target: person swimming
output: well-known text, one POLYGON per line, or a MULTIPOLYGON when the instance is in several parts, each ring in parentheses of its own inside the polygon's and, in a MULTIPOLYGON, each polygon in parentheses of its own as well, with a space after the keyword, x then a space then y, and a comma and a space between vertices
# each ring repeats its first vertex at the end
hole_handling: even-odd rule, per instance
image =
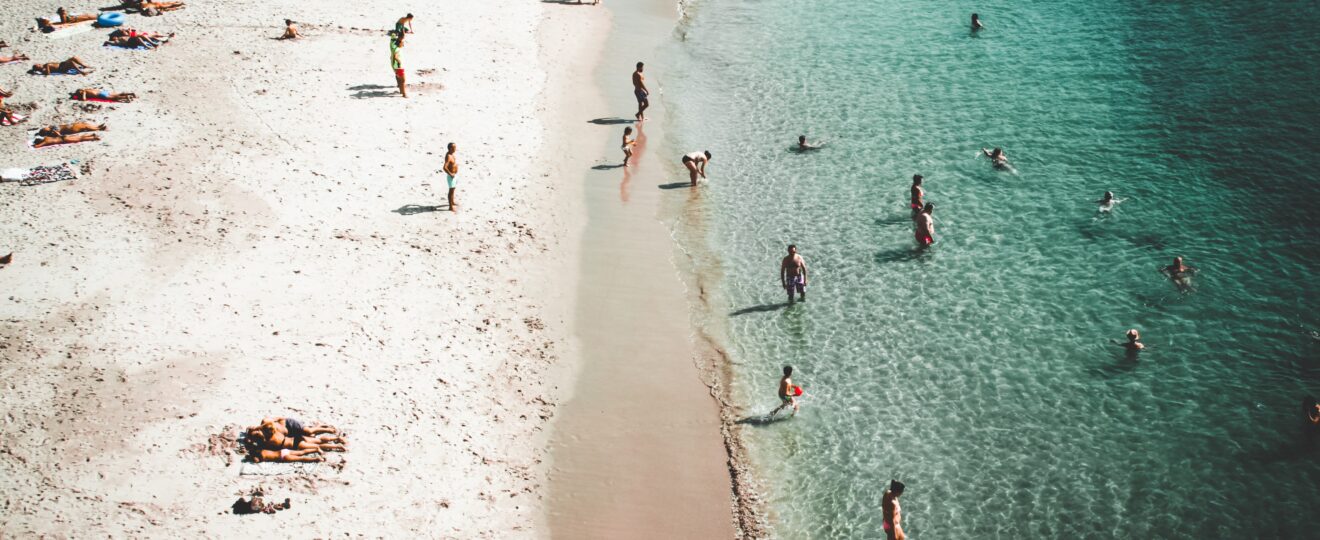
POLYGON ((1130 352, 1135 352, 1143 350, 1146 346, 1140 342, 1140 332, 1136 329, 1131 329, 1126 332, 1127 342, 1114 341, 1119 345, 1122 346, 1130 352))
POLYGON ((1112 191, 1106 191, 1101 199, 1094 202, 1099 203, 1099 212, 1109 212, 1118 204, 1124 201, 1126 199, 1116 199, 1112 191))
POLYGON ((924 197, 925 193, 923 188, 921 187, 924 179, 923 175, 917 174, 912 177, 912 185, 910 191, 910 207, 915 217, 924 208, 925 202, 924 197))
POLYGON ((1196 273, 1197 269, 1184 264, 1183 259, 1180 255, 1174 259, 1172 264, 1162 268, 1160 271, 1168 276, 1179 289, 1184 292, 1191 290, 1191 278, 1192 274, 1196 273))
POLYGON ((804 135, 799 135, 798 142, 796 149, 798 151, 808 151, 820 149, 824 146, 824 142, 812 144, 807 142, 807 137, 804 135))
POLYGON ((1304 428, 1309 440, 1313 440, 1320 435, 1320 405, 1314 396, 1308 396, 1304 399, 1303 408, 1303 414, 1305 419, 1304 428))
POLYGON ((971 28, 973 32, 980 30, 984 28, 984 26, 981 22, 977 13, 973 13, 971 16, 971 28))
POLYGON ((1004 168, 1008 167, 1008 160, 1005 153, 998 146, 990 150, 983 148, 981 150, 983 154, 992 160, 992 165, 997 168, 1004 168))

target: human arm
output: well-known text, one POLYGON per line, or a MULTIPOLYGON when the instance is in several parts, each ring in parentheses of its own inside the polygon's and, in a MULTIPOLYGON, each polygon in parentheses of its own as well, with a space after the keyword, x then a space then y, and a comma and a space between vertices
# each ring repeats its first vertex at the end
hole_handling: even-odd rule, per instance
POLYGON ((708 162, 708 160, 702 160, 700 166, 700 174, 702 178, 706 178, 706 175, 705 171, 706 165, 708 162))

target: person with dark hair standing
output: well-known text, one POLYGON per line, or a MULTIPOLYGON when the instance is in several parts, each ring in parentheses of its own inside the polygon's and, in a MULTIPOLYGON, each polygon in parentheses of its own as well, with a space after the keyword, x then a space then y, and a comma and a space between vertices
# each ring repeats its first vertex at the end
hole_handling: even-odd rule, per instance
POLYGON ((407 98, 405 71, 403 68, 401 57, 401 49, 403 46, 403 39, 402 35, 396 31, 389 32, 390 40, 391 64, 396 80, 396 84, 403 98, 407 98))
POLYGON ((783 366, 783 376, 779 384, 778 391, 778 396, 782 403, 769 414, 772 419, 778 412, 789 406, 792 406, 794 416, 798 411, 798 404, 795 397, 796 389, 792 382, 791 377, 793 370, 792 366, 783 366))
POLYGON ((971 16, 971 28, 973 32, 983 29, 984 27, 979 18, 978 14, 974 13, 971 16))
POLYGON ((643 62, 637 62, 635 71, 632 75, 632 83, 634 87, 634 93, 638 103, 638 111, 635 116, 636 120, 640 122, 645 120, 644 112, 649 106, 649 90, 645 85, 643 72, 645 67, 643 62))
POLYGON ((905 489, 905 485, 897 480, 891 480, 890 488, 884 493, 882 500, 883 528, 888 540, 905 540, 906 536, 901 525, 901 509, 898 499, 905 489))
POLYGON ((919 214, 914 218, 915 226, 915 237, 919 247, 924 248, 934 244, 934 223, 932 214, 934 205, 927 202, 919 214))
POLYGON ((805 301, 805 289, 807 285, 807 268, 804 260, 797 252, 796 245, 788 245, 788 255, 782 259, 780 275, 781 285, 787 292, 789 305, 794 302, 794 290, 798 293, 800 301, 805 301))
POLYGON ((924 207, 925 202, 924 197, 925 193, 923 188, 921 187, 924 179, 923 175, 917 174, 912 177, 912 185, 910 191, 910 207, 913 213, 914 217, 921 212, 924 207))
POLYGON ((457 206, 455 201, 456 183, 456 177, 459 171, 456 158, 456 144, 452 142, 447 145, 447 152, 443 166, 443 170, 447 176, 449 210, 455 213, 457 206))

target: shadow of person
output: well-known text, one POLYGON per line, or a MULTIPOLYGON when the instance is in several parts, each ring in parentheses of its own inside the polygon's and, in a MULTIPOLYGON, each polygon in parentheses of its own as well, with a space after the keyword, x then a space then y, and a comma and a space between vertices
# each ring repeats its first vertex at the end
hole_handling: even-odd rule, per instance
POLYGON ((410 204, 391 211, 403 215, 413 215, 421 213, 434 212, 441 210, 441 206, 426 206, 410 204))
POLYGON ((748 416, 734 422, 740 425, 746 425, 762 427, 767 426, 790 419, 791 415, 786 413, 782 413, 774 416, 768 414, 748 416))
POLYGON ((608 125, 631 124, 637 120, 617 117, 612 117, 610 118, 599 118, 587 121, 589 123, 599 125, 608 125))
POLYGON ((658 185, 659 188, 668 190, 684 188, 685 187, 695 187, 689 182, 673 182, 675 183, 663 184, 658 185))
POLYGON ((353 91, 374 90, 379 90, 394 89, 395 87, 390 85, 368 84, 362 84, 358 85, 347 87, 347 90, 353 91))
POLYGON ((619 164, 603 164, 597 165, 592 167, 593 170, 610 170, 624 167, 621 163, 619 164))
POLYGON ((882 252, 877 254, 874 259, 878 263, 882 264, 887 263, 897 263, 910 261, 918 259, 925 250, 916 249, 899 249, 886 252, 882 252))
POLYGON ((729 314, 731 316, 738 316, 753 313, 757 313, 775 311, 789 306, 793 304, 786 302, 753 306, 734 311, 729 314))

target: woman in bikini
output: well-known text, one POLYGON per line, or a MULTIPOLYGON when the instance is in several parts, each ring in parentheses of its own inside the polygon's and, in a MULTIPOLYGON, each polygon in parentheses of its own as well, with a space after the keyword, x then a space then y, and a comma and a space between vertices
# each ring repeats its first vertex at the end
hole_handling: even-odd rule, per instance
POLYGON ((690 173, 691 186, 696 186, 698 177, 706 178, 705 168, 712 156, 710 151, 693 152, 683 156, 681 161, 690 173))
POLYGON ((50 75, 53 73, 61 73, 85 75, 94 71, 77 57, 72 57, 62 62, 56 63, 34 64, 31 73, 45 75, 50 75))
POLYGON ((5 64, 13 62, 31 60, 28 56, 22 53, 11 56, 0 56, 0 64, 5 64))
POLYGON ((100 137, 95 133, 78 133, 71 135, 63 136, 59 135, 40 137, 34 142, 33 147, 38 148, 63 144, 67 144, 94 141, 99 141, 100 137))
POLYGON ((105 90, 87 89, 80 89, 70 94, 71 99, 81 101, 100 100, 104 100, 125 103, 130 102, 136 99, 135 93, 113 93, 105 90))
POLYGON ((105 124, 93 124, 89 122, 76 122, 71 124, 55 125, 51 125, 41 128, 37 133, 38 136, 45 137, 55 137, 71 135, 88 132, 104 131, 108 129, 105 124))
POLYGON ((898 499, 905 489, 904 483, 892 479, 890 487, 884 494, 882 500, 883 523, 882 525, 888 540, 905 540, 906 536, 901 525, 901 509, 898 499))
POLYGON ((921 186, 923 182, 923 176, 919 174, 913 176, 912 180, 912 184, 910 192, 910 207, 913 213, 914 217, 921 212, 925 203, 924 198, 925 192, 921 186))

